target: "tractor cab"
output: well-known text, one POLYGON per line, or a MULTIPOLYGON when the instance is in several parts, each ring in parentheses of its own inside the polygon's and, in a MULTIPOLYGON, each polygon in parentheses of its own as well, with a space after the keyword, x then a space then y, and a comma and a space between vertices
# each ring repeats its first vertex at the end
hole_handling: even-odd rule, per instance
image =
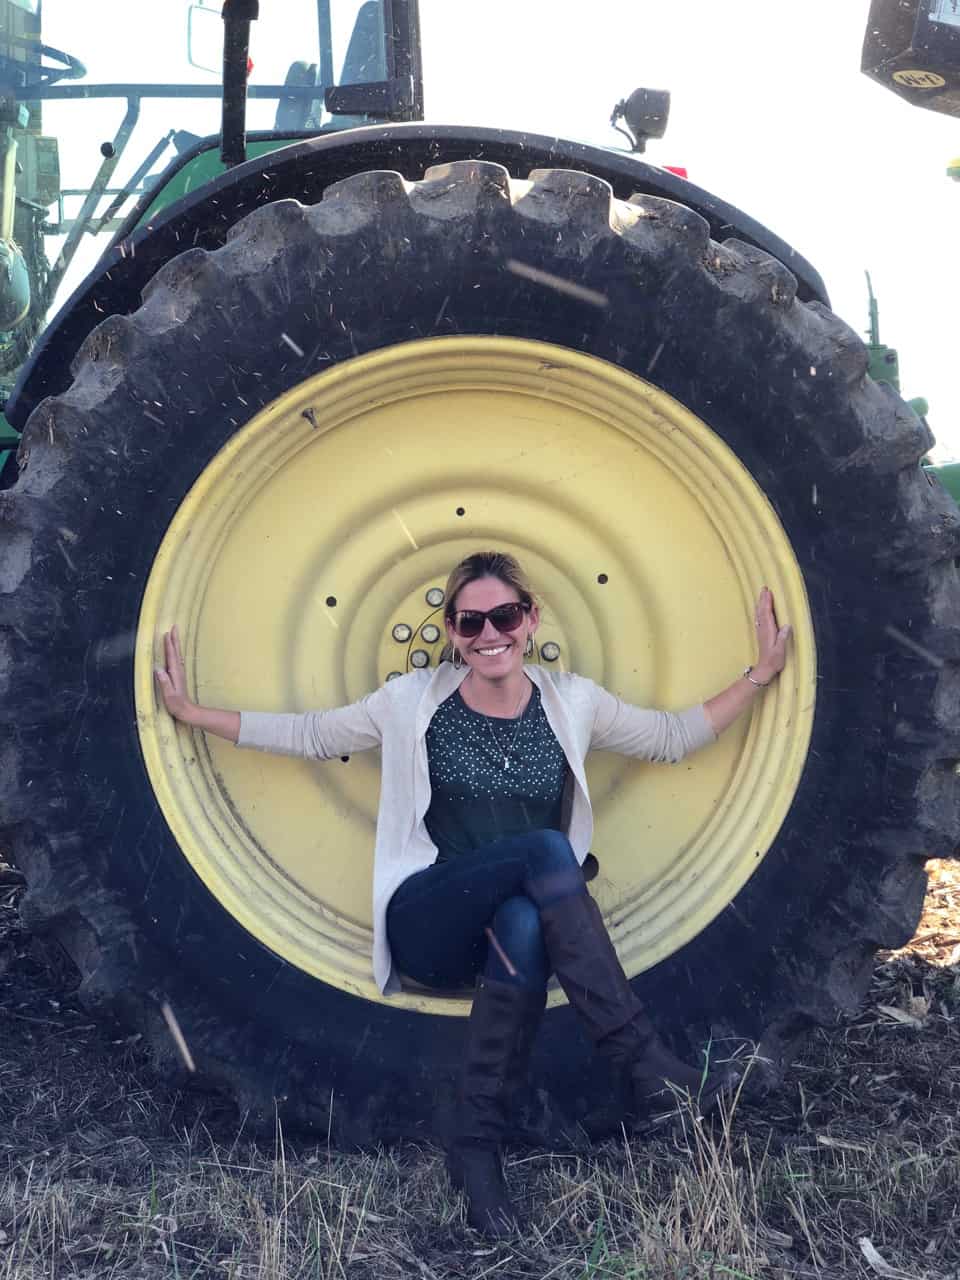
POLYGON ((170 6, 142 6, 131 25, 127 0, 106 0, 95 8, 71 0, 0 0, 0 319, 0 391, 7 394, 56 300, 63 300, 103 252, 134 208, 149 216, 239 162, 302 137, 370 123, 417 119, 423 115, 416 5, 403 0, 289 0, 260 7, 249 0, 198 0, 183 7, 182 21, 171 23, 170 6))

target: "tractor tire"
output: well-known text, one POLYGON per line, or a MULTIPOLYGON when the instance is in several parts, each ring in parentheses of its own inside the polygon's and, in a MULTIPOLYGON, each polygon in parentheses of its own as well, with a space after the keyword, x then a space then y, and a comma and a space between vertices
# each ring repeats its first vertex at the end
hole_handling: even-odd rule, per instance
MULTIPOLYGON (((855 333, 822 305, 800 303, 788 268, 738 241, 711 242, 705 221, 679 204, 644 196, 618 203, 605 182, 577 171, 538 171, 522 182, 491 162, 455 162, 408 184, 396 172, 367 172, 332 186, 314 207, 286 201, 260 208, 233 228, 223 249, 187 251, 157 272, 135 314, 110 316, 83 343, 69 390, 40 404, 25 427, 17 485, 0 496, 0 837, 29 882, 22 910, 29 926, 54 930, 78 965, 87 1006, 137 1028, 169 1058, 171 1009, 198 1071, 228 1086, 253 1119, 316 1129, 343 1146, 435 1133, 452 1095, 466 1008, 378 998, 366 977, 315 972, 259 927, 268 910, 266 889, 236 905, 210 869, 186 856, 190 824, 158 796, 153 762, 176 748, 181 774, 208 765, 213 795, 228 757, 174 725, 150 701, 150 580, 175 535, 178 565, 191 563, 191 528, 253 475, 288 475, 267 430, 258 463, 228 468, 247 431, 289 401, 308 449, 330 450, 332 474, 313 473, 303 508, 279 508, 259 533, 244 571, 271 562, 262 602, 237 600, 218 629, 233 632, 237 662, 271 626, 269 590, 287 571, 282 545, 342 501, 376 461, 362 415, 388 411, 375 378, 330 429, 310 432, 356 369, 441 367, 430 394, 474 395, 458 368, 523 367, 523 400, 538 419, 540 462, 510 487, 532 456, 516 416, 517 448, 489 460, 498 419, 447 414, 443 435, 420 434, 425 399, 394 430, 392 467, 407 468, 400 498, 387 475, 341 535, 346 542, 393 514, 409 539, 353 584, 357 615, 428 545, 508 545, 544 575, 572 664, 639 701, 644 692, 694 702, 734 679, 750 659, 752 594, 794 557, 798 573, 790 610, 797 644, 779 685, 765 693, 730 762, 728 795, 754 806, 711 849, 740 841, 750 864, 686 933, 633 961, 632 890, 613 842, 597 840, 599 895, 635 986, 678 1051, 758 1043, 772 1080, 798 1033, 858 1008, 877 950, 909 940, 925 897, 925 858, 953 854, 959 822, 955 763, 960 753, 960 512, 919 462, 932 444, 927 428, 893 392, 867 378, 867 351, 855 333), (560 425, 602 389, 596 422, 630 411, 621 389, 653 398, 652 452, 691 431, 697 449, 671 465, 690 486, 710 449, 721 459, 691 500, 704 519, 684 535, 652 487, 630 487, 613 463, 591 477, 591 444, 560 425), (736 474, 762 528, 777 528, 780 549, 744 562, 742 599, 712 605, 705 552, 724 505, 722 474, 736 474), (606 518, 593 484, 627 484, 638 520, 657 518, 663 536, 653 548, 620 525, 633 565, 616 576, 616 536, 565 626, 562 584, 590 576, 566 565, 606 518), (417 503, 418 468, 429 486, 464 487, 446 533, 401 521, 401 502, 417 503), (499 516, 498 475, 520 512, 541 467, 567 523, 548 536, 550 496, 539 502, 545 530, 499 516), (659 593, 645 584, 657 572, 674 578, 663 643, 641 635, 659 593), (586 635, 603 609, 614 619, 590 650, 586 635), (360 421, 348 472, 335 450, 360 421), (642 656, 605 666, 604 642, 642 656), (764 763, 797 740, 794 763, 764 763), (315 399, 295 399, 316 378, 315 399)), ((549 1007, 535 1058, 525 1132, 538 1141, 563 1143, 609 1091, 567 1005, 549 1007)), ((698 756, 669 771, 643 766, 594 791, 598 815, 639 794, 625 829, 646 831, 644 796, 664 782, 663 823, 699 801, 698 756)), ((308 590, 331 637, 353 655, 358 647, 344 583, 323 586, 333 550, 315 556, 308 590)), ((196 588, 197 627, 187 629, 190 674, 205 690, 237 690, 205 667, 204 645, 218 643, 210 584, 196 588)), ((335 862, 342 812, 364 804, 346 791, 316 821, 312 849, 335 862)), ((238 678, 248 704, 270 706, 277 690, 256 688, 255 663, 238 678)), ((360 758, 316 766, 312 778, 352 778, 360 758)), ((355 673, 331 682, 352 698, 363 692, 355 673)), ((235 751, 254 780, 265 757, 235 751)), ((347 921, 366 964, 364 921, 347 921)), ((245 784, 225 781, 231 814, 245 784)), ((196 565, 221 555, 196 543, 196 565)), ((295 667, 297 639, 279 645, 295 667)), ((411 569, 410 591, 430 581, 411 569)), ((630 459, 647 448, 630 437, 630 459)))

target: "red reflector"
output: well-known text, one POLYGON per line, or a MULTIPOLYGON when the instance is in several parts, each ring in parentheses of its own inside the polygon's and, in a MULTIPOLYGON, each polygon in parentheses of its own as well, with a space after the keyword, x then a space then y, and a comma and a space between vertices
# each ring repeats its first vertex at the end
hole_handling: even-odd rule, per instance
POLYGON ((248 57, 247 62, 247 77, 250 77, 254 69, 254 63, 252 58, 248 57))
POLYGON ((670 166, 663 166, 667 171, 687 180, 689 178, 687 167, 670 166))

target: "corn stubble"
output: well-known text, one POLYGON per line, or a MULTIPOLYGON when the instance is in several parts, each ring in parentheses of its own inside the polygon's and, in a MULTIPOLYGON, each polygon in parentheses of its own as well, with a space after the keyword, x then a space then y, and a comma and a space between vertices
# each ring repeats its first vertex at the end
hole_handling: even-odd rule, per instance
POLYGON ((745 1089, 711 1123, 697 1122, 687 1108, 670 1132, 646 1142, 626 1135, 575 1155, 516 1149, 508 1153, 507 1178, 530 1223, 510 1246, 496 1248, 464 1229, 460 1200, 449 1191, 438 1149, 408 1145, 375 1153, 343 1154, 277 1131, 271 1143, 249 1138, 231 1104, 162 1076, 135 1040, 119 1043, 89 1021, 67 988, 69 974, 54 946, 27 935, 17 919, 18 882, 0 882, 0 1280, 107 1277, 290 1280, 295 1278, 484 1277, 578 1280, 606 1277, 699 1280, 739 1277, 805 1277, 826 1280, 854 1275, 956 1280, 960 1275, 960 876, 956 863, 934 863, 926 913, 911 947, 879 958, 869 1003, 858 1018, 812 1036, 779 1095, 758 1101, 745 1089))

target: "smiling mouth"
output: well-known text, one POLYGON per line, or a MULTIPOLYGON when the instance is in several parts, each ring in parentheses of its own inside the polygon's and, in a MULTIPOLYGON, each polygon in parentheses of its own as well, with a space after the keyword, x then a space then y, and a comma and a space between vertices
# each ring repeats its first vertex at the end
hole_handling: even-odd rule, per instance
POLYGON ((482 656, 497 656, 507 650, 511 646, 508 644, 490 647, 482 649, 477 647, 474 652, 482 656))

